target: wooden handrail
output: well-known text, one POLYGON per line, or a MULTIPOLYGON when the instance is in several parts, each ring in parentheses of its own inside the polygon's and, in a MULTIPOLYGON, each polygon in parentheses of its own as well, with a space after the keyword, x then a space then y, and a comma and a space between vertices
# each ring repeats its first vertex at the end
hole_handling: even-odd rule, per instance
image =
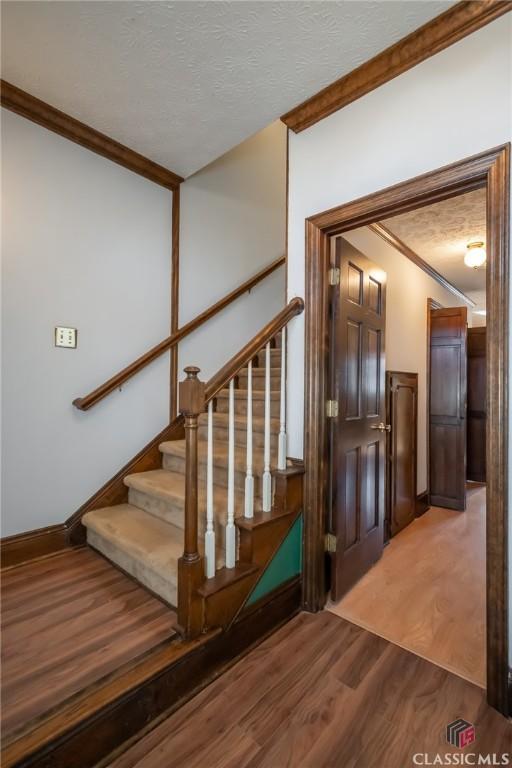
POLYGON ((74 400, 73 405, 80 410, 84 411, 88 410, 112 392, 117 389, 136 374, 164 353, 176 345, 183 339, 243 294, 251 289, 285 263, 285 256, 281 256, 266 267, 181 328, 138 358, 131 364, 112 377, 103 384, 85 396, 74 400))
POLYGON ((302 313, 304 309, 304 302, 302 298, 296 296, 264 328, 220 369, 206 384, 205 399, 206 404, 243 368, 247 365, 266 344, 273 339, 280 330, 295 316, 302 313))

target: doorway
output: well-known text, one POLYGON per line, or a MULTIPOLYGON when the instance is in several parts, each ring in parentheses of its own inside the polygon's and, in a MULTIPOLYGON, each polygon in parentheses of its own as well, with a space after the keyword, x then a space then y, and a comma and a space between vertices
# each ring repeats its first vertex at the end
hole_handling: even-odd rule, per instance
POLYGON ((328 530, 329 484, 329 432, 325 417, 324 404, 330 397, 328 329, 329 317, 328 275, 331 264, 330 243, 332 236, 476 189, 485 188, 487 196, 487 259, 488 335, 486 367, 487 391, 487 525, 486 548, 487 577, 486 590, 487 627, 487 694, 489 703, 505 715, 508 711, 508 660, 507 485, 508 459, 507 455, 508 317, 508 291, 509 149, 507 145, 315 216, 307 221, 306 264, 306 405, 305 572, 305 606, 315 611, 324 606, 326 598, 324 539, 328 530))

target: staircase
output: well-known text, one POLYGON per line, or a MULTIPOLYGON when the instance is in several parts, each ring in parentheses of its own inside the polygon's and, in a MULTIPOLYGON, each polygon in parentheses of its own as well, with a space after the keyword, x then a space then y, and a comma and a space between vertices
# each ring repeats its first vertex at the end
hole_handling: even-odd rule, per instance
MULTIPOLYGON (((95 509, 84 515, 82 522, 87 530, 87 543, 172 606, 178 606, 178 561, 182 555, 186 520, 186 502, 185 491, 187 464, 185 439, 162 442, 159 446, 162 459, 161 468, 128 475, 123 480, 128 489, 128 502, 95 509)), ((252 408, 252 474, 254 478, 254 512, 256 519, 262 511, 262 478, 264 469, 266 353, 264 348, 253 357, 251 383, 247 365, 240 370, 234 380, 234 405, 232 419, 234 446, 233 465, 234 515, 236 521, 244 518, 247 453, 248 408, 252 408), (252 397, 248 399, 248 385, 252 385, 252 397)), ((212 427, 213 449, 211 458, 213 487, 213 528, 218 532, 215 541, 215 571, 222 569, 226 561, 226 538, 223 534, 228 521, 229 491, 229 388, 222 388, 213 400, 212 427)), ((270 467, 273 472, 277 466, 280 419, 282 333, 272 339, 270 351, 269 436, 270 467)), ((197 472, 198 498, 198 546, 200 556, 205 557, 205 547, 208 459, 208 416, 207 412, 199 414, 197 434, 198 467, 197 472)))

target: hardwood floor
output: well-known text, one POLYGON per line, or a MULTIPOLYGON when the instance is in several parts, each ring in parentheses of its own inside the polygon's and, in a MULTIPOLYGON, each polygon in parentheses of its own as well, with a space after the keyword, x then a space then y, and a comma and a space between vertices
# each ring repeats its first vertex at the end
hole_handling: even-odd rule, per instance
POLYGON ((172 610, 103 558, 88 548, 68 551, 2 572, 2 710, 1 721, 4 743, 14 732, 47 713, 73 695, 143 654, 174 634, 176 615, 172 610))
POLYGON ((484 692, 478 687, 328 612, 316 614, 300 614, 170 717, 109 763, 109 768, 174 768, 185 763, 188 768, 373 768, 405 768, 412 765, 413 753, 461 753, 445 742, 446 725, 461 716, 476 726, 476 743, 465 752, 509 752, 512 746, 512 724, 486 705, 484 692))
POLYGON ((485 529, 485 486, 471 485, 468 490, 466 513, 433 507, 390 541, 381 559, 339 603, 328 606, 332 612, 393 642, 483 687, 486 680, 486 622, 485 529))

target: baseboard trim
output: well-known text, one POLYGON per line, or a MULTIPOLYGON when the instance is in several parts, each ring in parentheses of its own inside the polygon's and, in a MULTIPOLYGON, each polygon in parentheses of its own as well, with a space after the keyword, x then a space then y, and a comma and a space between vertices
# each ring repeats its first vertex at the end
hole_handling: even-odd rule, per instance
POLYGON ((416 500, 416 517, 419 517, 426 513, 430 507, 429 496, 428 491, 425 491, 417 495, 416 500))
POLYGON ((78 764, 78 755, 80 768, 89 768, 109 764, 114 757, 126 749, 146 731, 171 714, 230 667, 273 632, 299 612, 301 604, 301 582, 296 580, 285 589, 279 589, 273 599, 239 619, 227 632, 216 631, 190 642, 176 641, 158 653, 175 657, 165 667, 149 659, 145 662, 149 673, 135 684, 136 670, 126 672, 127 681, 122 685, 115 679, 85 695, 83 706, 87 711, 80 717, 80 704, 75 700, 53 715, 54 729, 49 722, 43 722, 34 730, 4 748, 2 764, 5 768, 69 768, 78 764), (109 699, 107 689, 109 685, 118 693, 109 699))
POLYGON ((52 554, 70 547, 83 546, 86 542, 86 531, 81 522, 83 516, 91 510, 126 502, 128 497, 128 489, 123 482, 126 475, 161 467, 161 455, 158 444, 167 440, 181 439, 184 435, 182 416, 174 420, 123 467, 96 493, 91 497, 74 513, 64 523, 33 530, 0 539, 1 569, 21 564, 46 555, 52 554))
POLYGON ((69 547, 67 524, 59 524, 6 537, 0 539, 0 557, 2 570, 38 558, 56 553, 69 547))

